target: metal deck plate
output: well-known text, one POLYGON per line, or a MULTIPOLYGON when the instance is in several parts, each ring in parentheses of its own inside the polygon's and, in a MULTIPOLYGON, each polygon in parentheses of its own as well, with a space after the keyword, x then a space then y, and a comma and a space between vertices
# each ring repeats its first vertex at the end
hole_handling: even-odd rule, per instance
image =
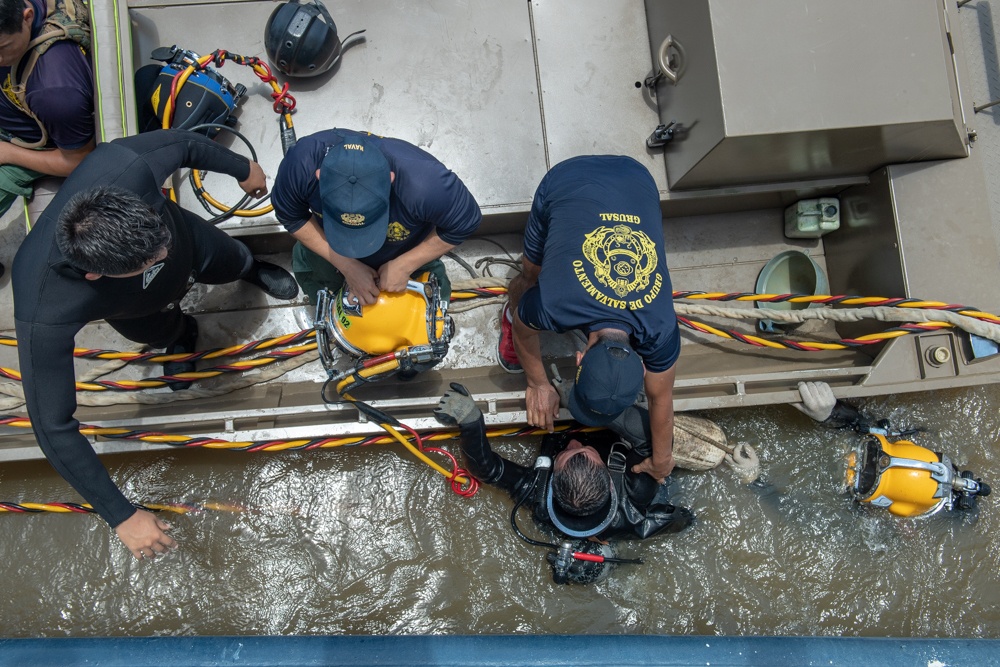
MULTIPOLYGON (((339 63, 329 73, 313 78, 288 80, 298 104, 294 118, 298 137, 336 126, 401 138, 426 149, 461 177, 486 212, 526 211, 539 180, 546 170, 527 5, 520 3, 500 3, 479 0, 458 6, 450 2, 377 2, 355 0, 328 4, 341 38, 358 29, 367 29, 363 39, 349 42, 339 63)), ((238 13, 233 5, 179 5, 131 9, 137 68, 147 62, 152 48, 176 44, 204 55, 218 48, 266 58, 263 43, 264 26, 276 4, 262 0, 238 4, 239 30, 220 31, 218 27, 238 13)), ((273 176, 281 157, 276 116, 271 109, 270 90, 247 70, 230 63, 220 73, 249 87, 252 92, 242 105, 240 126, 257 148, 262 166, 273 176)), ((234 184, 217 185, 220 195, 237 196, 234 184)), ((272 215, 259 220, 234 224, 244 226, 273 222, 272 215)))

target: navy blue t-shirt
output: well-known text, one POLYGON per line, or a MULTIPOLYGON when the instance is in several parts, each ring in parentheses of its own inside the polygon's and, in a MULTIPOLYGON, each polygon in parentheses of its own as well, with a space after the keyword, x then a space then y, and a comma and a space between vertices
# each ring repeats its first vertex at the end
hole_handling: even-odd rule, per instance
MULTIPOLYGON (((67 150, 82 148, 93 138, 95 128, 93 99, 94 95, 93 75, 90 60, 73 40, 63 40, 52 45, 38 60, 27 81, 26 96, 28 106, 44 125, 49 135, 49 144, 67 150)), ((12 92, 11 67, 0 67, 0 129, 26 141, 38 141, 41 137, 41 132, 36 122, 20 109, 12 92)), ((38 34, 45 20, 46 9, 44 0, 28 0, 35 11, 32 27, 32 39, 38 34)))
MULTIPOLYGON (((330 146, 339 143, 339 137, 362 135, 383 153, 395 177, 390 190, 389 224, 385 241, 380 250, 359 260, 374 269, 415 247, 434 229, 444 242, 458 245, 475 232, 483 218, 479 206, 462 181, 438 160, 423 150, 405 141, 342 129, 333 129, 316 133, 299 140, 282 161, 273 185, 271 200, 278 220, 290 233, 298 230, 313 216, 323 225, 322 200, 316 172, 320 167, 330 146)), ((337 231, 324 226, 327 235, 337 231)))
POLYGON ((546 174, 536 192, 525 231, 524 256, 541 267, 538 283, 523 295, 517 313, 525 324, 535 329, 562 332, 579 328, 586 333, 611 327, 627 330, 648 371, 661 372, 673 366, 680 352, 680 341, 664 247, 658 190, 652 177, 643 166, 631 158, 620 156, 581 156, 559 163, 546 174))

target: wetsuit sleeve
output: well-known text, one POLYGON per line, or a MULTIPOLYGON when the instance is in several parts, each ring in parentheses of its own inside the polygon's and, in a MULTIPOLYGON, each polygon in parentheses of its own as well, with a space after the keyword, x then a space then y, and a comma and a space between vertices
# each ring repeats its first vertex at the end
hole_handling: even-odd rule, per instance
POLYGON ((868 427, 864 419, 858 409, 854 406, 838 399, 835 404, 829 417, 820 424, 824 426, 837 429, 847 428, 868 427))
POLYGON ((75 377, 72 354, 75 336, 82 324, 56 326, 27 323, 15 320, 20 365, 27 408, 37 442, 56 471, 113 527, 131 516, 136 510, 116 486, 86 438, 79 433, 79 423, 73 416, 76 408, 75 377))
POLYGON ((531 262, 537 265, 542 265, 544 250, 548 229, 548 217, 546 203, 547 186, 549 175, 547 174, 540 183, 536 191, 525 229, 524 244, 524 256, 531 262))
POLYGON ((507 460, 493 452, 486 435, 485 423, 481 414, 478 420, 460 426, 460 441, 465 465, 469 472, 481 481, 498 487, 508 492, 513 498, 521 492, 524 483, 533 476, 532 469, 507 460))
POLYGON ((480 207, 463 182, 452 172, 442 165, 436 170, 428 170, 424 167, 414 167, 418 172, 416 176, 409 176, 406 186, 407 200, 415 203, 413 214, 419 218, 433 224, 440 239, 448 244, 459 245, 477 230, 482 220, 480 207))
POLYGON ((249 177, 250 167, 248 158, 241 156, 203 135, 183 130, 158 130, 117 140, 114 142, 133 151, 148 167, 156 183, 161 183, 176 170, 183 168, 193 168, 226 174, 242 182, 249 177))

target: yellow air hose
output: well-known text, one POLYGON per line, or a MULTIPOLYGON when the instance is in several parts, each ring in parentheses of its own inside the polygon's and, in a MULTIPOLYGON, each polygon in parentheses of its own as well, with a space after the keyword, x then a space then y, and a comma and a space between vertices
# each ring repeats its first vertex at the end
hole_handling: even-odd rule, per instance
MULTIPOLYGON (((296 143, 292 115, 296 103, 294 98, 288 93, 288 85, 279 86, 268 65, 256 57, 246 57, 220 49, 208 55, 200 57, 175 76, 170 93, 165 103, 161 127, 169 130, 172 126, 176 97, 189 78, 196 70, 203 69, 214 62, 220 68, 227 59, 242 65, 249 66, 260 79, 272 87, 273 110, 279 114, 282 125, 281 134, 283 153, 296 143)), ((202 179, 202 173, 194 168, 189 175, 197 197, 227 216, 232 215, 239 217, 257 217, 273 212, 273 206, 269 203, 262 207, 246 209, 228 206, 215 198, 205 190, 202 179)), ((172 201, 177 201, 176 195, 171 187, 168 194, 172 201)), ((227 126, 217 126, 221 129, 227 129, 227 126)))

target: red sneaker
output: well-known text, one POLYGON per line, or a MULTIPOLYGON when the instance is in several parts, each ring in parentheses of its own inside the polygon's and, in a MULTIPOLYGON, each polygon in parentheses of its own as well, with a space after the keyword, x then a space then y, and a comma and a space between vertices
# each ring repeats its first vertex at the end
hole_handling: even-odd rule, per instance
POLYGON ((505 304, 501 312, 500 318, 501 326, 501 332, 497 348, 497 359, 500 366, 509 373, 516 374, 523 373, 523 369, 519 362, 517 354, 514 347, 513 340, 512 322, 508 319, 509 305, 505 304))

